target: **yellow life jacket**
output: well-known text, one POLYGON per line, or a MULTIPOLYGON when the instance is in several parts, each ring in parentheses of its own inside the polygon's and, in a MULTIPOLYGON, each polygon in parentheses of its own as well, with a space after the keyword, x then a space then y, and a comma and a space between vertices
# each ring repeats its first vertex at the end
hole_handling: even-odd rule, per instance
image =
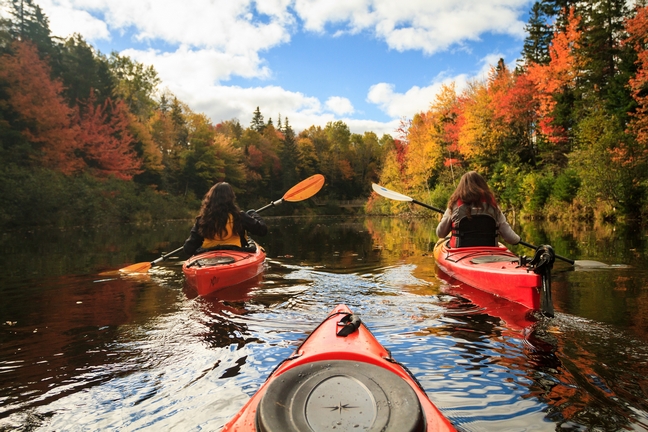
POLYGON ((239 234, 234 232, 234 224, 233 215, 230 214, 226 226, 226 234, 222 237, 217 234, 215 238, 209 239, 205 238, 201 246, 203 249, 207 249, 215 247, 221 245, 231 245, 241 247, 241 242, 239 234))

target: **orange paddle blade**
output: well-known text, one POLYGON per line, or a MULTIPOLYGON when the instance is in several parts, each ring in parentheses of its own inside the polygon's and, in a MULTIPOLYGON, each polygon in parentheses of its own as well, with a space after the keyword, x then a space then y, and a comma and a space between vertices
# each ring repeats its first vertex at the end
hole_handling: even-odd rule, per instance
POLYGON ((283 198, 284 201, 293 202, 301 201, 309 198, 316 194, 323 186, 325 182, 325 177, 321 174, 316 174, 298 183, 286 192, 283 198))
POLYGON ((126 267, 119 270, 122 273, 146 273, 151 267, 151 263, 149 262, 141 262, 126 267))

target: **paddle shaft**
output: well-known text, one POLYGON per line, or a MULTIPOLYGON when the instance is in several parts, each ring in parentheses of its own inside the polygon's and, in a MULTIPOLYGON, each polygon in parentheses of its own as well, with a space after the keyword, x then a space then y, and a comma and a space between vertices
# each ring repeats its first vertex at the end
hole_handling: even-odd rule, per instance
POLYGON ((169 257, 170 256, 179 252, 183 250, 183 247, 181 247, 164 255, 151 262, 151 266, 153 266, 169 257))
POLYGON ((271 207, 276 206, 282 203, 285 200, 282 198, 280 199, 272 202, 261 208, 255 211, 258 213, 267 209, 271 207))
MULTIPOLYGON (((570 259, 556 254, 555 257, 564 261, 572 265, 576 264, 575 263, 575 261, 570 259)), ((520 240, 519 244, 521 244, 527 247, 538 250, 538 247, 529 243, 520 240)))
POLYGON ((446 212, 445 211, 441 209, 416 200, 412 199, 412 203, 419 205, 438 212, 442 214, 446 212))

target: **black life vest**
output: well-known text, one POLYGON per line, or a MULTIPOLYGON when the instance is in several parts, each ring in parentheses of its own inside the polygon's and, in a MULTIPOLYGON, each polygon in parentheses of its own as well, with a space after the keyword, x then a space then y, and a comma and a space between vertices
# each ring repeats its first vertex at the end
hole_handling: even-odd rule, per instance
POLYGON ((480 208, 469 204, 465 204, 460 200, 458 200, 452 212, 452 235, 450 242, 450 247, 489 246, 498 246, 498 230, 497 215, 496 208, 486 202, 482 202, 480 208))

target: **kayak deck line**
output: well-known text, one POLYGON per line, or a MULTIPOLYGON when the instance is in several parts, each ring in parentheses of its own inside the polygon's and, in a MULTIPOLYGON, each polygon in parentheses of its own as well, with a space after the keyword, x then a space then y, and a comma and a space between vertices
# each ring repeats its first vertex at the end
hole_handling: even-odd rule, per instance
POLYGON ((291 432, 334 430, 361 430, 395 432, 439 431, 455 431, 454 427, 431 401, 418 381, 407 368, 395 360, 387 349, 381 345, 356 314, 352 313, 346 305, 341 304, 336 307, 306 338, 291 356, 281 361, 261 387, 221 431, 226 432, 238 431, 291 432))
MULTIPOLYGON (((467 254, 466 251, 461 251, 450 249, 446 249, 446 260, 454 262, 459 262, 466 259, 471 259, 475 265, 476 264, 491 262, 520 262, 520 257, 505 248, 496 248, 496 247, 491 250, 483 250, 484 248, 467 254), (473 259, 481 257, 487 257, 489 256, 497 257, 497 260, 480 262, 474 262, 473 259), (458 258, 454 259, 454 255, 462 255, 458 258), (493 252, 499 252, 498 255, 493 255, 493 252), (500 259, 505 258, 507 259, 500 259)), ((523 267, 522 263, 519 267, 523 267)))

